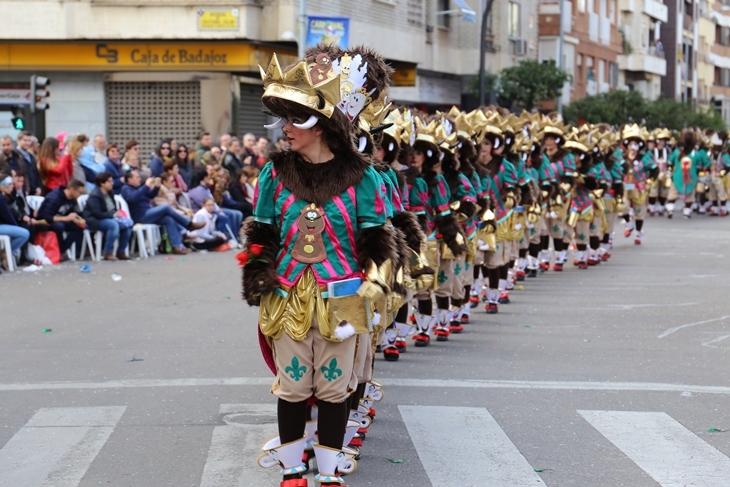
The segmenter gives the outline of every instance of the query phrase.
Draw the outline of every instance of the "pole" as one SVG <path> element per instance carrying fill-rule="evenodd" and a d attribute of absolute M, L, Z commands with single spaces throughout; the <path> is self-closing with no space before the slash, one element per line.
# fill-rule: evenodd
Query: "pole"
<path fill-rule="evenodd" d="M 564 22 L 564 4 L 565 0 L 560 0 L 560 14 L 559 31 L 558 54 L 558 66 L 562 71 L 564 68 L 564 57 L 563 53 L 564 43 L 564 30 L 563 26 Z M 557 100 L 557 111 L 562 115 L 563 102 L 562 101 L 562 90 L 561 93 Z"/>
<path fill-rule="evenodd" d="M 305 53 L 307 33 L 307 26 L 308 22 L 307 13 L 307 0 L 299 0 L 300 9 L 299 16 L 299 30 L 298 49 L 298 53 L 299 59 L 303 59 L 305 57 Z"/>
<path fill-rule="evenodd" d="M 480 106 L 485 106 L 485 55 L 486 47 L 485 42 L 487 27 L 487 20 L 493 4 L 494 0 L 488 0 L 487 4 L 483 13 L 480 35 L 479 83 L 479 102 Z"/>

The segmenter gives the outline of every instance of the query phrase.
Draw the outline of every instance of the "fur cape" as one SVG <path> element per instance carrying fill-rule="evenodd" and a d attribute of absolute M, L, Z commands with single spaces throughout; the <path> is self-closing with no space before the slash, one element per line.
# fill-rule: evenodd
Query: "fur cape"
<path fill-rule="evenodd" d="M 458 170 L 462 167 L 451 152 L 445 151 L 442 161 L 442 168 L 444 177 L 449 187 L 453 200 L 455 200 L 461 180 L 462 171 Z M 461 200 L 460 203 L 459 213 L 463 214 L 468 218 L 472 218 L 476 212 L 477 208 L 474 202 L 465 200 Z"/>

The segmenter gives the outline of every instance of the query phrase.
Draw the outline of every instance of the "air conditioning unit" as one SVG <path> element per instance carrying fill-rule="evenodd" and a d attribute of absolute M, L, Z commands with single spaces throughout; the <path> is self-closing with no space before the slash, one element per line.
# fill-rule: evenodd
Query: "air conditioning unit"
<path fill-rule="evenodd" d="M 514 55 L 517 56 L 522 56 L 526 55 L 527 49 L 527 41 L 523 39 L 515 39 L 513 42 L 514 51 Z"/>

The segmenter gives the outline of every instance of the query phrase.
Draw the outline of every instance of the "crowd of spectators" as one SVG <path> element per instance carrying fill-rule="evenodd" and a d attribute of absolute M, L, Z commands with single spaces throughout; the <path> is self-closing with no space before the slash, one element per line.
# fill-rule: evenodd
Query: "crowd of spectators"
<path fill-rule="evenodd" d="M 22 130 L 14 141 L 9 135 L 0 138 L 0 234 L 10 238 L 10 247 L 19 265 L 34 264 L 27 246 L 35 243 L 40 233 L 54 232 L 61 254 L 66 260 L 68 251 L 76 251 L 75 259 L 86 258 L 81 253 L 84 229 L 103 234 L 103 258 L 110 261 L 130 259 L 129 246 L 134 224 L 160 225 L 170 253 L 185 254 L 191 251 L 220 249 L 237 243 L 243 221 L 251 216 L 255 181 L 271 150 L 285 148 L 286 140 L 282 138 L 273 143 L 266 138 L 247 133 L 242 137 L 226 134 L 215 143 L 208 132 L 200 133 L 192 148 L 171 138 L 162 139 L 153 154 L 143 154 L 136 140 L 109 144 L 103 134 L 91 138 L 83 134 L 69 135 L 64 132 L 39 142 L 31 133 Z M 2 268 L 9 269 L 6 254 L 2 249 Z M 31 204 L 32 197 L 42 197 L 40 204 Z"/>

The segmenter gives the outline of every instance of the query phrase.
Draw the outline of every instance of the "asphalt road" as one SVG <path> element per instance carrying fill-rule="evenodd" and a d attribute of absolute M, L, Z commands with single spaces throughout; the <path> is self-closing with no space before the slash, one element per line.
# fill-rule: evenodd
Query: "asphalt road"
<path fill-rule="evenodd" d="M 641 247 L 619 234 L 610 263 L 584 271 L 568 265 L 563 273 L 548 272 L 528 281 L 494 317 L 476 309 L 464 333 L 422 350 L 411 347 L 396 364 L 376 359 L 376 377 L 385 383 L 385 399 L 376 405 L 377 417 L 366 440 L 357 472 L 345 478 L 348 486 L 631 486 L 730 485 L 730 409 L 730 307 L 728 303 L 730 219 L 697 217 L 690 220 L 649 219 Z M 0 487 L 181 486 L 277 486 L 278 472 L 256 467 L 256 451 L 265 438 L 275 435 L 274 398 L 269 392 L 270 373 L 261 359 L 256 338 L 256 312 L 240 299 L 240 278 L 233 252 L 113 263 L 93 263 L 87 275 L 72 263 L 34 273 L 1 274 L 0 284 Z"/>

